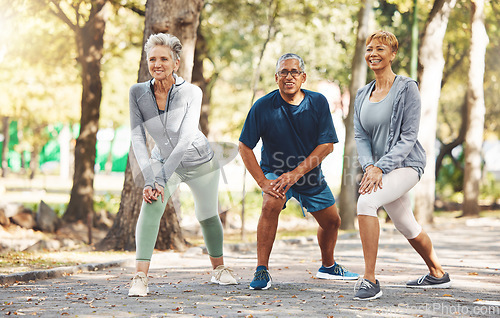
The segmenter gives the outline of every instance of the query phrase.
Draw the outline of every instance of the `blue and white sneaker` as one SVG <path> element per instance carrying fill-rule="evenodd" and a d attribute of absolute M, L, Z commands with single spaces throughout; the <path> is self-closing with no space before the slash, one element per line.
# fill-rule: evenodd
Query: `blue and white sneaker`
<path fill-rule="evenodd" d="M 321 266 L 316 275 L 316 277 L 321 279 L 340 280 L 356 280 L 359 278 L 359 274 L 348 271 L 346 268 L 340 265 L 335 262 L 333 266 L 329 267 L 327 267 Z"/>
<path fill-rule="evenodd" d="M 271 287 L 272 278 L 269 272 L 265 266 L 262 265 L 257 267 L 252 281 L 249 288 L 253 290 L 265 290 Z"/>

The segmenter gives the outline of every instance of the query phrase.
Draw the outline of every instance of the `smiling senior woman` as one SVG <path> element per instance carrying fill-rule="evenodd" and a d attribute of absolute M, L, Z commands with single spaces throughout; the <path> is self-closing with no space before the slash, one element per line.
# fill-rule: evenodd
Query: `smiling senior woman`
<path fill-rule="evenodd" d="M 131 87 L 129 96 L 133 151 L 140 167 L 145 181 L 142 205 L 136 228 L 136 273 L 129 291 L 129 296 L 146 296 L 148 292 L 148 282 L 147 275 L 159 228 L 160 221 L 169 198 L 182 181 L 191 188 L 195 202 L 195 214 L 200 224 L 214 272 L 210 282 L 224 285 L 237 283 L 232 271 L 223 264 L 223 229 L 218 213 L 218 187 L 220 168 L 207 139 L 198 127 L 201 108 L 202 90 L 196 86 L 187 82 L 175 74 L 179 67 L 182 46 L 178 38 L 169 34 L 158 33 L 150 36 L 145 45 L 149 72 L 153 78 L 148 81 L 136 84 Z M 155 142 L 155 146 L 149 157 L 145 130 L 149 133 Z"/>
<path fill-rule="evenodd" d="M 417 139 L 420 119 L 420 99 L 417 82 L 409 78 L 395 74 L 392 70 L 392 62 L 395 58 L 398 48 L 397 38 L 390 32 L 376 31 L 367 38 L 365 57 L 366 62 L 375 75 L 375 80 L 357 91 L 354 108 L 354 124 L 358 158 L 364 172 L 360 185 L 357 209 L 360 237 L 362 242 L 365 265 L 364 277 L 357 282 L 355 299 L 366 300 L 376 299 L 382 296 L 379 282 L 374 278 L 380 228 L 376 212 L 382 205 L 396 227 L 408 240 L 411 245 L 423 259 L 428 267 L 430 273 L 409 282 L 405 286 L 413 288 L 449 288 L 451 283 L 448 273 L 445 273 L 438 260 L 429 237 L 415 219 L 411 206 L 409 192 L 419 180 L 425 168 L 425 152 Z"/>

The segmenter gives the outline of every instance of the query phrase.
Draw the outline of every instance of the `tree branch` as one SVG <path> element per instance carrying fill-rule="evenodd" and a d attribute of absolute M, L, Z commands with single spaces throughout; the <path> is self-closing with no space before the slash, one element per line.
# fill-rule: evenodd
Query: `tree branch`
<path fill-rule="evenodd" d="M 451 154 L 452 150 L 459 145 L 463 144 L 465 140 L 465 136 L 466 132 L 468 118 L 467 107 L 467 95 L 466 93 L 462 106 L 461 110 L 462 114 L 462 121 L 460 129 L 457 138 L 448 144 L 442 144 L 439 154 L 436 159 L 435 177 L 437 179 L 443 160 L 446 155 L 450 155 L 456 167 L 457 165 L 456 161 Z"/>
<path fill-rule="evenodd" d="M 461 65 L 464 59 L 462 58 L 463 59 L 458 59 L 454 61 L 454 62 L 450 68 L 444 70 L 443 76 L 441 84 L 441 88 L 443 87 L 449 78 L 452 73 Z"/>
<path fill-rule="evenodd" d="M 64 12 L 59 5 L 59 3 L 53 0 L 49 1 L 54 5 L 55 9 L 49 6 L 49 11 L 54 15 L 60 19 L 65 23 L 75 32 L 77 31 L 77 24 L 74 24 L 67 16 Z"/>
<path fill-rule="evenodd" d="M 110 0 L 108 1 L 114 5 L 119 6 L 128 9 L 134 12 L 143 17 L 145 17 L 145 8 L 143 8 L 139 6 L 134 3 L 130 3 L 128 2 L 124 4 L 117 0 Z"/>

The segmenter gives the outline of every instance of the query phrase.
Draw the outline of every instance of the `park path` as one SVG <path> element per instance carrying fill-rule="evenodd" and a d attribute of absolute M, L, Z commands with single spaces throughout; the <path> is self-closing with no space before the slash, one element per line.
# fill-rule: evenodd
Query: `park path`
<path fill-rule="evenodd" d="M 445 268 L 451 274 L 453 285 L 452 289 L 418 290 L 405 288 L 406 281 L 426 273 L 426 268 L 420 258 L 411 248 L 403 236 L 396 232 L 391 225 L 384 225 L 381 236 L 377 272 L 384 294 L 381 299 L 365 302 L 352 300 L 354 282 L 328 281 L 313 278 L 320 264 L 319 251 L 315 237 L 277 241 L 271 256 L 270 272 L 273 278 L 273 285 L 270 290 L 262 291 L 249 290 L 248 285 L 252 277 L 255 265 L 255 244 L 227 246 L 225 256 L 226 264 L 232 267 L 239 278 L 240 285 L 220 286 L 207 283 L 210 279 L 209 262 L 201 248 L 193 248 L 184 253 L 166 252 L 155 252 L 150 278 L 150 296 L 141 298 L 126 297 L 133 271 L 133 261 L 102 270 L 86 271 L 57 278 L 7 284 L 0 287 L 0 315 L 31 315 L 43 317 L 266 317 L 491 317 L 500 317 L 500 219 L 490 218 L 475 219 L 446 221 L 425 228 L 432 238 L 439 257 Z M 336 250 L 336 260 L 353 271 L 363 272 L 363 264 L 361 245 L 357 232 L 340 235 Z"/>

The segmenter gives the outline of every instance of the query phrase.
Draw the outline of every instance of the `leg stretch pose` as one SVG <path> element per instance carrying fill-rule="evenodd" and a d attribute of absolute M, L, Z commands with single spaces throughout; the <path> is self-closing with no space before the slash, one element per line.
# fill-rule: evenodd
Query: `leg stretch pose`
<path fill-rule="evenodd" d="M 271 285 L 271 278 L 268 269 L 269 258 L 276 235 L 279 216 L 286 202 L 293 196 L 313 215 L 319 225 L 318 238 L 322 259 L 322 265 L 317 274 L 317 278 L 332 279 L 355 279 L 359 276 L 348 271 L 334 261 L 333 252 L 337 238 L 337 232 L 341 222 L 335 204 L 334 198 L 324 178 L 321 168 L 321 163 L 326 156 L 333 151 L 333 145 L 338 141 L 326 97 L 318 93 L 300 89 L 306 79 L 305 64 L 301 57 L 293 53 L 286 53 L 279 58 L 276 64 L 275 80 L 279 88 L 259 99 L 252 107 L 249 112 L 240 136 L 239 151 L 246 167 L 263 192 L 263 203 L 257 231 L 257 266 L 254 278 L 250 285 L 250 289 L 268 289 Z M 262 152 L 262 159 L 259 165 L 252 150 L 260 139 L 263 143 Z"/>
<path fill-rule="evenodd" d="M 199 221 L 212 266 L 214 270 L 211 282 L 223 285 L 237 283 L 231 270 L 224 266 L 223 255 L 223 229 L 218 213 L 218 195 L 219 169 L 213 169 L 217 161 L 213 160 L 194 169 L 178 169 L 166 185 L 164 202 L 157 200 L 151 203 L 143 202 L 136 229 L 136 274 L 129 295 L 142 296 L 147 293 L 147 276 L 159 229 L 160 220 L 164 212 L 168 199 L 175 191 L 181 182 L 185 182 L 192 191 L 195 202 L 195 212 L 197 220 Z"/>
<path fill-rule="evenodd" d="M 356 295 L 355 299 L 362 299 L 370 292 L 377 291 L 369 298 L 374 299 L 383 295 L 375 276 L 375 271 L 380 229 L 377 214 L 378 208 L 383 206 L 396 227 L 408 240 L 412 246 L 424 260 L 431 274 L 425 276 L 419 284 L 418 280 L 407 282 L 407 287 L 444 288 L 451 286 L 448 274 L 444 272 L 435 254 L 430 238 L 414 218 L 408 191 L 418 182 L 418 174 L 416 170 L 408 167 L 394 170 L 382 178 L 383 188 L 373 192 L 361 195 L 358 200 L 357 208 L 359 228 L 365 262 L 365 270 L 364 279 L 369 281 L 360 283 L 363 284 Z M 427 281 L 433 280 L 434 284 L 424 283 Z"/>
<path fill-rule="evenodd" d="M 159 33 L 150 35 L 144 46 L 147 58 L 148 71 L 153 79 L 135 84 L 130 88 L 129 97 L 131 128 L 131 142 L 134 154 L 144 180 L 143 191 L 143 202 L 136 229 L 137 262 L 135 274 L 129 296 L 146 296 L 148 291 L 147 284 L 147 276 L 151 258 L 159 230 L 159 224 L 169 198 L 181 182 L 186 182 L 194 194 L 196 217 L 200 223 L 214 272 L 212 282 L 223 284 L 237 284 L 230 270 L 223 266 L 222 249 L 223 236 L 221 222 L 218 215 L 218 192 L 219 166 L 207 138 L 198 128 L 201 109 L 202 95 L 201 89 L 174 74 L 179 69 L 182 46 L 178 38 L 170 34 Z M 151 150 L 146 131 L 152 137 L 154 146 Z"/>
<path fill-rule="evenodd" d="M 392 63 L 398 51 L 398 40 L 391 32 L 379 30 L 371 34 L 366 40 L 365 61 L 375 76 L 374 80 L 358 90 L 354 104 L 354 132 L 359 162 L 364 172 L 360 185 L 357 211 L 360 235 L 362 242 L 365 261 L 365 276 L 356 286 L 355 299 L 366 300 L 379 298 L 382 294 L 379 283 L 375 278 L 375 266 L 378 249 L 379 225 L 376 212 L 379 207 L 383 206 L 399 231 L 406 237 L 428 266 L 430 274 L 407 283 L 407 287 L 445 288 L 450 287 L 450 280 L 439 264 L 429 237 L 415 220 L 411 207 L 408 192 L 418 181 L 423 173 L 426 163 L 425 151 L 418 140 L 421 103 L 416 80 L 395 74 L 392 70 Z"/>
<path fill-rule="evenodd" d="M 333 279 L 354 280 L 360 277 L 356 274 L 350 272 L 342 266 L 336 263 L 334 257 L 334 251 L 341 222 L 341 220 L 336 207 L 334 197 L 328 187 L 319 194 L 311 197 L 301 195 L 290 189 L 283 198 L 277 198 L 266 193 L 263 194 L 263 198 L 262 211 L 259 220 L 257 230 L 257 268 L 254 279 L 249 287 L 252 289 L 268 289 L 271 285 L 271 279 L 268 271 L 269 265 L 269 260 L 277 230 L 279 216 L 286 203 L 292 196 L 301 201 L 301 204 L 308 210 L 318 223 L 317 235 L 319 248 L 321 253 L 322 265 L 318 271 L 316 277 L 323 279 Z M 272 173 L 270 173 L 265 175 L 268 180 L 275 180 L 278 176 Z"/>

